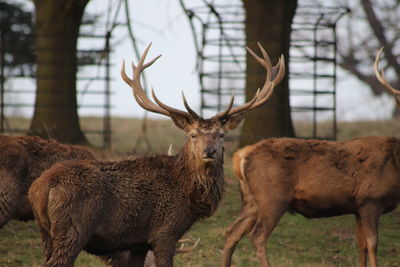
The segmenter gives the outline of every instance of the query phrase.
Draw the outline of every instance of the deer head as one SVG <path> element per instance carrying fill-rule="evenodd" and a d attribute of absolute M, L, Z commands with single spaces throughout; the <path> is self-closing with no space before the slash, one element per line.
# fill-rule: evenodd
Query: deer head
<path fill-rule="evenodd" d="M 253 51 L 246 47 L 249 52 L 267 71 L 266 80 L 261 90 L 259 89 L 251 100 L 241 106 L 233 107 L 234 99 L 233 94 L 228 105 L 225 110 L 218 113 L 211 118 L 205 119 L 198 115 L 188 104 L 182 91 L 182 97 L 184 105 L 187 111 L 183 111 L 169 106 L 160 101 L 155 94 L 153 88 L 151 92 L 155 103 L 148 98 L 140 82 L 140 75 L 143 70 L 153 64 L 161 55 L 160 55 L 144 65 L 144 61 L 151 45 L 146 48 L 137 66 L 132 63 L 133 73 L 133 79 L 130 79 L 125 72 L 125 64 L 123 63 L 121 71 L 121 75 L 124 81 L 132 88 L 134 97 L 137 103 L 143 108 L 152 112 L 162 114 L 171 118 L 174 122 L 176 126 L 185 131 L 189 138 L 188 144 L 193 155 L 197 161 L 205 163 L 216 162 L 223 159 L 223 142 L 225 134 L 229 131 L 237 127 L 242 121 L 245 113 L 265 103 L 271 96 L 275 85 L 281 81 L 284 75 L 285 69 L 283 54 L 276 65 L 272 66 L 269 56 L 260 44 L 258 44 L 263 56 L 262 58 L 257 56 Z"/>

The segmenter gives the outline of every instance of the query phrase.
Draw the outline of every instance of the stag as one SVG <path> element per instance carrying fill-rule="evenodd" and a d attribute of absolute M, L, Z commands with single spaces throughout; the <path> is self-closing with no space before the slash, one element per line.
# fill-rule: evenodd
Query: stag
<path fill-rule="evenodd" d="M 156 266 L 172 266 L 176 243 L 195 221 L 213 214 L 222 196 L 224 182 L 223 169 L 223 140 L 226 133 L 240 124 L 246 112 L 264 104 L 272 94 L 275 85 L 281 81 L 284 75 L 284 60 L 281 56 L 277 65 L 273 67 L 265 50 L 259 45 L 264 58 L 259 57 L 249 49 L 249 51 L 267 71 L 266 80 L 263 86 L 249 102 L 233 108 L 233 95 L 227 108 L 208 119 L 203 118 L 190 108 L 183 93 L 183 102 L 187 112 L 169 106 L 160 101 L 152 89 L 152 95 L 155 103 L 148 98 L 140 82 L 140 75 L 143 70 L 153 64 L 159 56 L 144 65 L 144 61 L 150 47 L 149 44 L 136 67 L 133 63 L 133 80 L 125 74 L 124 63 L 121 72 L 122 79 L 132 88 L 135 100 L 143 109 L 170 117 L 178 128 L 182 129 L 188 136 L 188 140 L 179 153 L 173 156 L 163 155 L 144 156 L 116 162 L 98 161 L 67 161 L 53 166 L 31 185 L 29 195 L 39 226 L 44 247 L 45 262 L 43 266 L 71 266 L 81 250 L 107 258 L 111 253 L 123 253 L 129 258 L 126 265 L 135 266 L 143 266 L 146 254 L 151 249 L 154 253 Z M 118 266 L 111 260 L 110 265 Z M 129 254 L 122 252 L 129 250 Z"/>
<path fill-rule="evenodd" d="M 358 245 L 359 259 L 359 267 L 367 267 L 367 259 L 370 266 L 377 266 L 378 225 L 380 216 L 395 209 L 400 201 L 400 140 L 393 137 L 362 137 L 343 142 L 338 142 L 318 140 L 303 140 L 288 138 L 274 138 L 263 140 L 257 143 L 238 150 L 233 156 L 232 162 L 235 173 L 239 180 L 243 201 L 243 205 L 238 217 L 228 228 L 226 232 L 226 240 L 224 245 L 222 266 L 230 266 L 232 255 L 237 244 L 245 234 L 250 233 L 250 238 L 261 266 L 270 266 L 264 249 L 265 243 L 281 217 L 288 210 L 299 213 L 308 218 L 317 218 L 335 216 L 347 214 L 354 214 L 356 218 L 356 237 Z M 375 72 L 379 81 L 393 93 L 399 105 L 400 91 L 394 89 L 385 80 L 383 72 L 379 71 L 378 67 L 381 50 L 376 57 L 375 66 Z"/>
<path fill-rule="evenodd" d="M 31 136 L 23 136 L 13 137 L 0 134 L 0 229 L 11 219 L 26 221 L 34 219 L 33 211 L 28 201 L 28 190 L 32 182 L 39 177 L 41 173 L 55 163 L 65 160 L 72 159 L 92 159 L 94 158 L 88 149 L 78 146 L 61 144 L 54 140 L 45 139 Z"/>

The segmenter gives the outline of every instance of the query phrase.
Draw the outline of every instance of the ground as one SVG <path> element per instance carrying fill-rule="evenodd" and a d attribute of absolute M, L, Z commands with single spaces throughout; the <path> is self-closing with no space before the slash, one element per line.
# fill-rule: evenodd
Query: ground
<path fill-rule="evenodd" d="M 298 266 L 308 267 L 331 266 L 356 266 L 358 258 L 354 235 L 354 216 L 345 216 L 321 219 L 307 219 L 301 216 L 286 213 L 280 221 L 269 240 L 267 250 L 273 266 L 283 267 Z M 187 234 L 200 239 L 198 247 L 189 254 L 180 254 L 175 257 L 175 266 L 219 266 L 223 246 L 225 229 L 237 216 L 241 203 L 239 187 L 231 169 L 230 156 L 235 147 L 235 142 L 227 142 L 227 157 L 225 166 L 226 174 L 226 191 L 222 201 L 215 215 L 210 218 L 197 222 Z M 42 262 L 42 252 L 38 229 L 34 221 L 26 222 L 12 221 L 0 231 L 0 266 L 40 266 Z M 380 266 L 400 266 L 400 207 L 393 212 L 382 216 L 380 225 L 378 259 Z M 114 119 L 115 125 L 113 138 L 114 142 L 114 152 L 99 152 L 101 157 L 114 159 L 127 156 L 136 145 L 135 152 L 141 153 L 146 150 L 146 146 L 141 142 L 136 146 L 140 133 L 139 121 L 126 119 Z M 396 121 L 387 122 L 364 122 L 343 124 L 339 125 L 339 139 L 343 140 L 364 135 L 383 135 L 400 136 L 400 123 Z M 175 144 L 175 152 L 186 138 L 168 121 L 151 121 L 149 137 L 152 143 L 152 151 L 159 153 L 166 152 L 170 143 Z M 258 266 L 249 239 L 245 238 L 238 245 L 233 258 L 233 266 L 241 266 L 245 267 Z M 102 266 L 101 262 L 95 257 L 82 252 L 74 266 Z M 299 125 L 300 132 L 304 125 Z"/>

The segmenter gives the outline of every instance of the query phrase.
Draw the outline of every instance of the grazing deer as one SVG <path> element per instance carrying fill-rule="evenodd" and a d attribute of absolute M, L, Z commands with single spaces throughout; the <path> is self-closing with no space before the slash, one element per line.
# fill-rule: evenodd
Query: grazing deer
<path fill-rule="evenodd" d="M 359 266 L 367 266 L 367 255 L 370 266 L 377 266 L 378 223 L 381 215 L 395 209 L 400 201 L 400 140 L 393 137 L 361 137 L 349 141 L 339 142 L 316 140 L 304 140 L 288 138 L 274 138 L 263 140 L 253 145 L 247 146 L 237 151 L 233 156 L 233 169 L 239 180 L 243 199 L 243 205 L 238 217 L 228 228 L 226 232 L 226 241 L 224 246 L 222 266 L 230 266 L 232 255 L 237 244 L 244 235 L 250 232 L 250 238 L 261 266 L 270 266 L 265 253 L 265 243 L 282 215 L 289 210 L 299 213 L 308 218 L 315 218 L 335 216 L 347 214 L 354 214 L 356 218 L 356 236 L 358 244 L 359 258 Z M 399 104 L 400 92 L 391 87 L 386 81 L 382 72 L 377 69 L 381 50 L 376 57 L 375 66 L 375 72 L 378 80 L 394 94 Z"/>
<path fill-rule="evenodd" d="M 29 194 L 41 232 L 42 240 L 44 244 L 45 266 L 71 266 L 81 250 L 107 258 L 110 254 L 128 250 L 130 254 L 122 253 L 128 257 L 125 264 L 131 266 L 143 266 L 146 254 L 151 249 L 154 253 L 156 266 L 172 266 L 176 243 L 195 221 L 213 214 L 222 196 L 224 182 L 223 167 L 223 142 L 225 133 L 238 126 L 243 119 L 246 112 L 264 104 L 272 94 L 275 85 L 281 81 L 284 75 L 284 60 L 281 56 L 277 65 L 273 67 L 265 50 L 260 46 L 263 58 L 248 50 L 267 71 L 266 80 L 263 86 L 248 103 L 233 108 L 233 95 L 227 108 L 209 119 L 202 118 L 190 108 L 183 94 L 183 102 L 187 112 L 169 106 L 161 102 L 152 91 L 154 103 L 146 95 L 140 83 L 140 75 L 143 70 L 153 64 L 159 56 L 144 65 L 145 58 L 150 47 L 149 45 L 142 56 L 137 66 L 133 65 L 133 81 L 127 76 L 123 65 L 121 75 L 124 81 L 132 88 L 135 100 L 144 109 L 170 117 L 178 128 L 186 132 L 189 139 L 178 154 L 173 156 L 163 155 L 143 156 L 135 159 L 116 162 L 98 161 L 69 161 L 54 165 L 36 180 L 30 188 Z M 110 264 L 117 266 L 111 259 Z"/>
<path fill-rule="evenodd" d="M 31 136 L 20 136 L 16 137 L 0 135 L 0 229 L 11 219 L 26 221 L 34 219 L 33 211 L 28 201 L 28 190 L 32 182 L 39 177 L 41 173 L 55 163 L 65 160 L 72 159 L 92 159 L 94 158 L 87 148 L 79 146 L 62 144 L 54 140 L 45 139 Z"/>

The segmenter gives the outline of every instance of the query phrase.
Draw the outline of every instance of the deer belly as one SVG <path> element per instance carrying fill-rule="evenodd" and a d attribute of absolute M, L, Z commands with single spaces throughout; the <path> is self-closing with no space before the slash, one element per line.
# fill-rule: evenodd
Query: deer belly
<path fill-rule="evenodd" d="M 18 205 L 13 217 L 13 219 L 24 221 L 32 220 L 34 219 L 34 215 L 30 204 L 26 196 L 24 196 L 18 203 Z"/>
<path fill-rule="evenodd" d="M 338 195 L 333 192 L 329 194 L 311 194 L 306 195 L 304 194 L 300 194 L 292 201 L 291 206 L 291 210 L 295 212 L 299 213 L 308 218 L 313 218 L 328 217 L 354 213 L 356 212 L 356 208 L 354 198 L 350 197 Z"/>
<path fill-rule="evenodd" d="M 128 250 L 137 247 L 142 249 L 145 248 L 151 249 L 151 245 L 144 241 L 135 240 L 135 241 L 131 240 L 116 238 L 105 238 L 101 236 L 96 235 L 93 236 L 85 247 L 84 250 L 92 254 L 99 255 L 105 255 L 117 252 L 117 251 Z"/>

